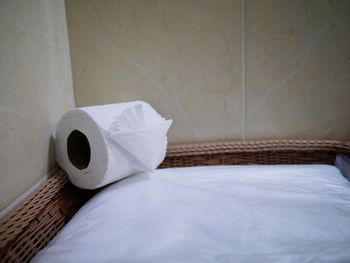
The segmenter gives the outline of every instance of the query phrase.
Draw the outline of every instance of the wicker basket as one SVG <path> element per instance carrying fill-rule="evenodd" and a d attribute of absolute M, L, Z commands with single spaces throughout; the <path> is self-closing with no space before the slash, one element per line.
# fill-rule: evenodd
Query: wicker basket
<path fill-rule="evenodd" d="M 11 213 L 0 222 L 0 262 L 27 262 L 56 235 L 59 230 L 66 224 L 79 208 L 97 192 L 79 189 L 70 184 L 64 171 L 60 171 L 49 179 L 34 193 Z M 328 141 L 271 141 L 249 142 L 232 142 L 225 142 L 173 145 L 168 148 L 167 156 L 159 168 L 208 165 L 249 164 L 307 164 L 311 163 L 334 164 L 336 153 L 342 153 L 350 156 L 350 142 Z"/>

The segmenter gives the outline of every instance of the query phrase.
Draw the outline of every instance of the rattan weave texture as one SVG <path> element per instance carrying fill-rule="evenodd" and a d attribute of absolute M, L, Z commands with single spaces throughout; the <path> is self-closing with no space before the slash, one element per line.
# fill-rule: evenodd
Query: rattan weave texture
<path fill-rule="evenodd" d="M 334 164 L 335 157 L 338 152 L 349 153 L 350 146 L 350 142 L 332 141 L 295 141 L 285 140 L 283 141 L 257 141 L 239 142 L 229 141 L 206 143 L 175 145 L 169 147 L 166 158 L 161 165 L 161 167 L 179 167 L 203 165 L 247 164 L 295 164 L 306 163 L 304 164 L 317 163 Z"/>
<path fill-rule="evenodd" d="M 86 201 L 93 193 L 92 191 L 85 191 L 77 188 L 70 184 L 64 171 L 60 170 L 55 175 L 50 178 L 34 193 L 11 213 L 0 221 L 0 262 L 29 262 L 36 252 L 46 245 L 63 226 Z"/>

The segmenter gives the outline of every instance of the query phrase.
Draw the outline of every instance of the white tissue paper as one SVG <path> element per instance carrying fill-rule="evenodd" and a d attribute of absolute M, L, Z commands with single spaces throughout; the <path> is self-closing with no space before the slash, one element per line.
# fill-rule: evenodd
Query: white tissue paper
<path fill-rule="evenodd" d="M 78 187 L 86 189 L 95 189 L 134 174 L 144 171 L 153 172 L 165 157 L 167 145 L 167 132 L 173 121 L 162 118 L 147 102 L 137 101 L 134 102 L 86 107 L 74 109 L 66 113 L 58 123 L 56 135 L 56 148 L 57 162 L 67 173 L 71 182 Z"/>

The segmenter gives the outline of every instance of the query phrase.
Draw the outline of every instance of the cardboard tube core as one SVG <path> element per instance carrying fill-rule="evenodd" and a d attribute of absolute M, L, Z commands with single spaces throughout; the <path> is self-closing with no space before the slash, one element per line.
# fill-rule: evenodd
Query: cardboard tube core
<path fill-rule="evenodd" d="M 89 142 L 86 136 L 81 132 L 77 130 L 73 130 L 68 137 L 67 142 L 67 148 L 68 156 L 70 161 L 77 169 L 81 170 L 87 168 L 90 162 L 91 155 L 91 151 Z"/>

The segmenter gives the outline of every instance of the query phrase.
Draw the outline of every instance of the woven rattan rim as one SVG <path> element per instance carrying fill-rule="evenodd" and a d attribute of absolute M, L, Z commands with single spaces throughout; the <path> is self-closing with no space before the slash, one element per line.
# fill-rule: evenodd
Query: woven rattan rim
<path fill-rule="evenodd" d="M 61 170 L 53 177 L 48 180 L 35 192 L 27 199 L 22 202 L 17 208 L 1 220 L 0 229 L 0 247 L 3 247 L 14 236 L 22 232 L 26 225 L 34 219 L 44 208 L 52 199 L 68 182 L 65 172 Z"/>
<path fill-rule="evenodd" d="M 203 143 L 177 144 L 170 146 L 167 151 L 167 156 L 171 157 L 189 155 L 199 155 L 206 154 L 242 152 L 255 152 L 278 151 L 331 151 L 348 152 L 350 148 L 350 142 L 346 141 L 322 140 L 271 140 L 269 141 L 250 141 L 244 142 L 238 141 L 227 141 Z"/>

